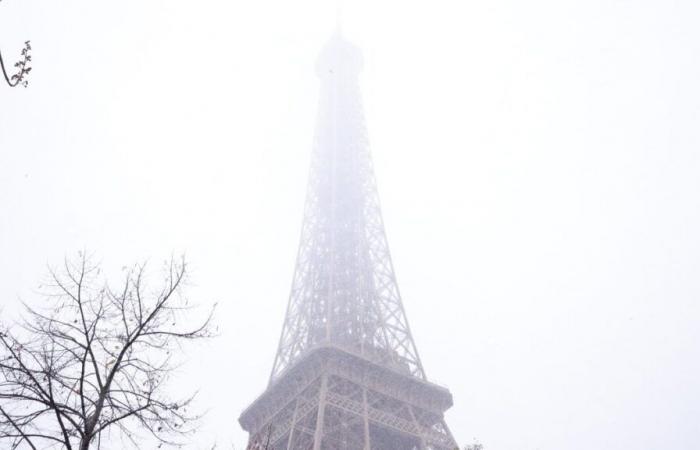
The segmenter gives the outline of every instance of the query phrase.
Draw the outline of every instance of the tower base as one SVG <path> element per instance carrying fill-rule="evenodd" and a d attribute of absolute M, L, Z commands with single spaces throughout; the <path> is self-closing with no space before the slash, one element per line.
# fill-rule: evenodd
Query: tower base
<path fill-rule="evenodd" d="M 334 346 L 322 346 L 309 351 L 294 364 L 284 371 L 274 383 L 244 411 L 239 420 L 242 427 L 250 433 L 249 449 L 265 448 L 277 450 L 414 450 L 454 450 L 459 448 L 444 421 L 444 413 L 452 404 L 452 396 L 447 389 L 412 376 L 377 364 L 361 356 Z"/>

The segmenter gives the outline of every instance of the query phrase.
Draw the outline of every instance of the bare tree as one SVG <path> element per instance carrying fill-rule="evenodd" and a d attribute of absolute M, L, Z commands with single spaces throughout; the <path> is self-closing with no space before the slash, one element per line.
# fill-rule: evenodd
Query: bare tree
<path fill-rule="evenodd" d="M 10 74 L 7 70 L 1 52 L 0 53 L 0 70 L 6 82 L 11 88 L 22 84 L 25 88 L 28 84 L 27 76 L 32 69 L 30 65 L 32 59 L 31 56 L 31 45 L 30 41 L 25 41 L 24 47 L 21 51 L 21 58 L 13 64 L 16 69 L 15 73 Z"/>
<path fill-rule="evenodd" d="M 115 290 L 102 277 L 100 267 L 81 254 L 76 260 L 67 260 L 60 271 L 51 270 L 46 290 L 48 307 L 37 309 L 26 305 L 25 319 L 18 325 L 0 328 L 0 448 L 37 448 L 52 445 L 68 449 L 88 450 L 107 431 L 138 448 L 139 430 L 152 435 L 160 445 L 179 445 L 183 437 L 195 430 L 198 417 L 187 411 L 193 396 L 173 400 L 166 390 L 166 383 L 176 366 L 173 356 L 179 352 L 182 341 L 211 337 L 211 321 L 213 310 L 196 325 L 190 326 L 192 311 L 182 291 L 187 279 L 187 266 L 184 259 L 168 261 L 164 268 L 164 279 L 156 290 L 148 287 L 145 263 L 123 268 L 123 280 Z"/>
<path fill-rule="evenodd" d="M 246 448 L 246 450 L 269 450 L 271 444 L 270 440 L 272 435 L 273 429 L 272 425 L 269 425 L 264 433 L 260 433 L 252 439 L 251 439 Z"/>
<path fill-rule="evenodd" d="M 475 440 L 473 444 L 467 445 L 464 450 L 483 450 L 484 448 L 482 444 Z"/>

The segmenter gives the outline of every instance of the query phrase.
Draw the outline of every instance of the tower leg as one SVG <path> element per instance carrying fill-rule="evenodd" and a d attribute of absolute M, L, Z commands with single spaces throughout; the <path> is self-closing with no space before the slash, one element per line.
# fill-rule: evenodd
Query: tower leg
<path fill-rule="evenodd" d="M 325 404 L 326 404 L 328 375 L 323 374 L 319 395 L 319 401 L 316 424 L 316 427 L 314 435 L 314 443 L 313 450 L 321 450 L 321 442 L 323 438 L 324 426 Z"/>
<path fill-rule="evenodd" d="M 371 449 L 369 429 L 369 418 L 367 396 L 367 389 L 363 387 L 363 410 L 364 432 L 364 450 L 369 450 Z"/>
<path fill-rule="evenodd" d="M 287 444 L 286 449 L 288 450 L 292 449 L 292 445 L 294 433 L 298 416 L 299 406 L 299 399 L 297 398 L 295 402 L 295 407 L 292 420 L 291 426 L 289 430 L 289 435 Z"/>
<path fill-rule="evenodd" d="M 409 406 L 408 410 L 409 409 L 412 420 L 418 430 L 421 430 L 420 437 L 420 450 L 424 450 L 427 448 L 425 439 L 424 434 L 422 431 L 422 427 L 418 421 L 416 417 L 412 406 Z"/>

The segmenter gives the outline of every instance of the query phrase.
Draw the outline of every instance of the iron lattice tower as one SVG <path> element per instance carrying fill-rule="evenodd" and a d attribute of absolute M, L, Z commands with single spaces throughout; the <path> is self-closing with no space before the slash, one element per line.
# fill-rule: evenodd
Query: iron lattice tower
<path fill-rule="evenodd" d="M 358 76 L 363 63 L 359 50 L 336 34 L 322 51 L 316 66 L 321 85 L 318 119 L 301 237 L 288 307 L 268 387 L 241 415 L 240 424 L 250 435 L 249 448 L 334 450 L 339 449 L 389 450 L 418 449 L 454 450 L 457 446 L 444 420 L 444 413 L 452 404 L 452 396 L 448 390 L 427 380 L 406 319 L 387 243 L 373 171 L 360 99 Z"/>

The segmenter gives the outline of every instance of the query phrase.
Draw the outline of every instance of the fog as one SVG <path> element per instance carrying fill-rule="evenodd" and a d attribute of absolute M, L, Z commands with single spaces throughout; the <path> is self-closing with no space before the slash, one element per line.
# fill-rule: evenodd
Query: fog
<path fill-rule="evenodd" d="M 612 1 L 370 2 L 346 2 L 342 13 L 344 34 L 363 50 L 362 95 L 386 229 L 407 316 L 429 380 L 449 387 L 455 400 L 445 419 L 459 442 L 466 444 L 477 438 L 487 450 L 692 449 L 700 448 L 700 153 L 700 4 L 692 1 Z M 186 361 L 172 385 L 174 393 L 199 390 L 198 408 L 209 411 L 191 448 L 234 443 L 240 448 L 248 439 L 237 423 L 240 412 L 266 388 L 287 303 L 301 225 L 319 88 L 314 61 L 335 27 L 336 4 L 328 1 L 280 1 L 236 2 L 163 0 L 106 2 L 30 0 L 0 2 L 0 49 L 8 60 L 31 38 L 34 64 L 28 89 L 0 86 L 0 306 L 3 321 L 16 317 L 23 301 L 39 302 L 37 289 L 48 267 L 84 249 L 95 254 L 112 275 L 128 264 L 186 253 L 192 269 L 189 296 L 205 307 L 218 301 L 219 338 L 186 348 Z"/>

